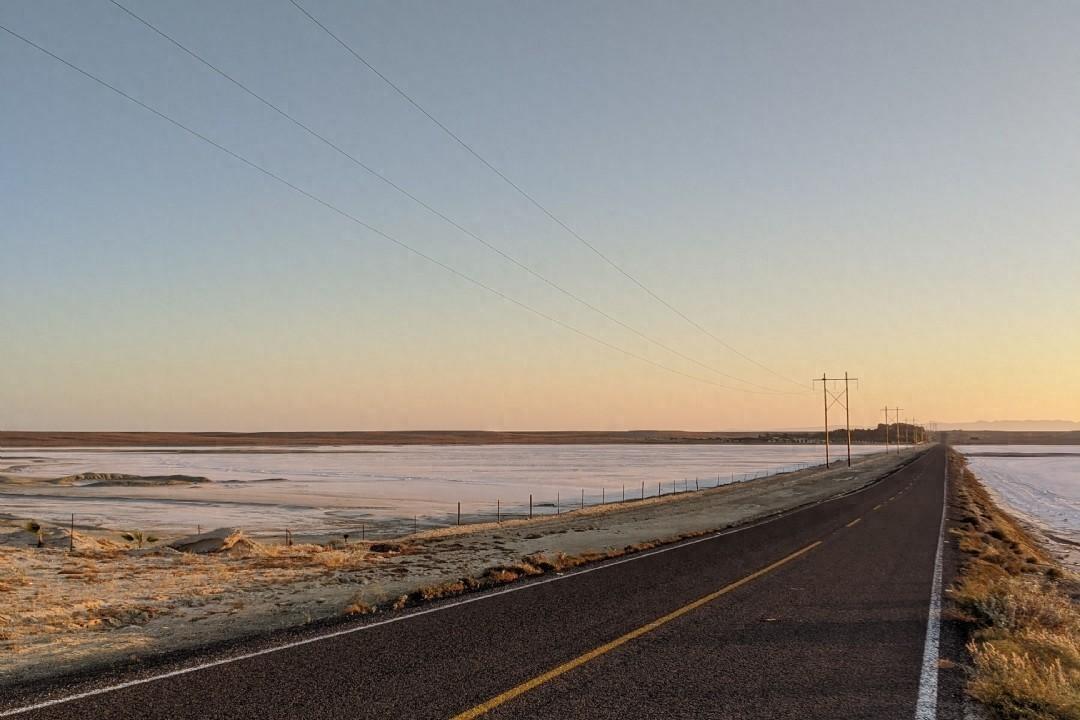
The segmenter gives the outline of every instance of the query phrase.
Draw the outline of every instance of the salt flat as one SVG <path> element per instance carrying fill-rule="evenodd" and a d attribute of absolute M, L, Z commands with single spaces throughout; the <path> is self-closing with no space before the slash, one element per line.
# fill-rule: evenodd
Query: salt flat
<path fill-rule="evenodd" d="M 284 527 L 306 532 L 354 529 L 361 523 L 383 524 L 388 533 L 415 519 L 422 528 L 444 525 L 456 519 L 457 503 L 462 503 L 463 521 L 494 519 L 497 513 L 526 514 L 531 494 L 538 514 L 620 499 L 647 496 L 693 488 L 697 480 L 703 487 L 821 463 L 825 453 L 822 445 L 651 444 L 647 445 L 527 445 L 409 445 L 324 447 L 214 448 L 5 449 L 0 455 L 0 474 L 20 480 L 0 485 L 3 513 L 61 523 L 75 513 L 77 527 L 144 528 L 168 532 L 191 532 L 201 527 L 236 526 L 251 532 L 281 532 Z M 139 476 L 178 475 L 209 478 L 209 483 L 136 487 L 82 483 L 56 484 L 47 480 L 83 473 L 121 473 Z M 854 454 L 878 453 L 880 445 L 855 445 Z M 834 447 L 834 458 L 844 451 Z"/>

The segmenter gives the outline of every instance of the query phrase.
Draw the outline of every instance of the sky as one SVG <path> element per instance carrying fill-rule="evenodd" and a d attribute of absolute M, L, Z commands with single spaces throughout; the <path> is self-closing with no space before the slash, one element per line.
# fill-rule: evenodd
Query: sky
<path fill-rule="evenodd" d="M 288 0 L 120 0 L 128 8 L 460 225 L 625 325 L 677 351 L 675 355 L 555 290 L 379 181 L 104 0 L 8 0 L 0 6 L 1 24 L 313 195 L 441 263 L 419 257 L 180 129 L 0 31 L 0 269 L 0 429 L 161 430 L 796 428 L 820 426 L 823 400 L 810 378 L 851 374 L 851 422 L 875 425 L 887 404 L 920 421 L 1080 419 L 1080 43 L 1080 6 L 1071 2 L 436 2 L 300 0 L 306 9 L 476 151 L 621 268 L 708 333 L 674 313 L 538 210 L 301 14 Z"/>

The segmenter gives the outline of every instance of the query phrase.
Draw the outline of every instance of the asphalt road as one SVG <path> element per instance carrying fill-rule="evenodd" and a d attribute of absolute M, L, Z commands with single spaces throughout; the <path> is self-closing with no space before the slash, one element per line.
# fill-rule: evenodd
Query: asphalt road
<path fill-rule="evenodd" d="M 915 718 L 943 506 L 945 450 L 935 447 L 899 471 L 867 489 L 748 528 L 501 591 L 413 611 L 387 624 L 386 617 L 329 638 L 305 637 L 302 644 L 186 672 L 201 661 L 191 658 L 178 674 L 156 678 L 144 671 L 136 684 L 115 688 L 116 677 L 76 688 L 94 693 L 14 715 L 20 718 L 230 718 L 590 718 L 876 718 Z M 12 695 L 0 701 L 0 716 L 18 707 L 63 697 L 60 692 Z"/>

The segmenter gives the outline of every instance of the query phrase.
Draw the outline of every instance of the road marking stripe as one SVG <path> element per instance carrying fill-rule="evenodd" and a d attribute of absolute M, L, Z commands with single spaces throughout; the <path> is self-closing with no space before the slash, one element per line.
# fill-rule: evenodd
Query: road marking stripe
<path fill-rule="evenodd" d="M 915 720 L 936 720 L 938 685 L 938 668 L 941 614 L 941 593 L 943 542 L 947 509 L 948 461 L 946 460 L 943 488 L 943 505 L 934 565 L 926 636 L 915 716 Z"/>
<path fill-rule="evenodd" d="M 875 510 L 875 511 L 881 509 L 883 506 L 883 504 L 879 504 L 872 509 Z"/>
<path fill-rule="evenodd" d="M 850 528 L 862 521 L 860 520 L 863 518 L 859 517 L 861 518 L 857 518 L 846 524 L 846 527 Z"/>
<path fill-rule="evenodd" d="M 702 537 L 680 542 L 577 570 L 462 598 L 388 618 L 253 651 L 209 661 L 165 672 L 55 698 L 24 706 L 0 710 L 0 718 L 13 716 L 45 708 L 216 667 L 347 635 L 476 602 L 550 583 L 566 580 L 626 563 L 742 532 L 786 518 L 806 510 L 867 491 L 908 466 L 899 466 L 873 481 L 854 490 L 788 510 L 766 518 L 733 528 L 721 530 Z"/>
<path fill-rule="evenodd" d="M 623 645 L 656 629 L 794 560 L 822 544 L 820 540 L 792 553 L 785 557 L 738 580 L 655 620 L 514 687 L 456 716 L 451 720 L 471 720 L 479 717 L 499 706 L 532 690 Z"/>

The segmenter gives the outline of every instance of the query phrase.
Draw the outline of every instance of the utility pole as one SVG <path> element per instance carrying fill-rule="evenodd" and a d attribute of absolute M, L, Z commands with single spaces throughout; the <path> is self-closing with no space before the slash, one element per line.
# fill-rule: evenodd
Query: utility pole
<path fill-rule="evenodd" d="M 830 467 L 828 411 L 829 407 L 827 385 L 827 374 L 823 373 L 822 379 L 823 385 L 824 411 L 824 433 L 825 447 L 826 469 Z"/>
<path fill-rule="evenodd" d="M 885 416 L 885 420 L 884 427 L 885 435 L 886 455 L 889 451 L 889 431 L 888 406 L 884 406 L 883 411 Z"/>
<path fill-rule="evenodd" d="M 849 393 L 849 379 L 848 372 L 845 370 L 844 379 L 844 387 L 845 401 L 844 405 L 845 411 L 847 448 L 847 465 L 851 468 L 851 437 L 850 414 L 849 402 L 847 400 Z"/>
<path fill-rule="evenodd" d="M 894 421 L 897 425 L 896 436 L 897 440 L 896 444 L 897 450 L 897 455 L 900 455 L 901 450 L 900 443 L 900 424 L 899 413 L 903 408 L 897 407 L 893 408 L 894 412 Z"/>
<path fill-rule="evenodd" d="M 894 421 L 897 425 L 896 434 L 896 443 L 897 454 L 900 454 L 901 437 L 900 435 L 901 429 L 899 423 L 899 412 L 902 408 L 897 407 L 892 409 L 894 416 Z M 886 452 L 888 455 L 889 449 L 889 409 L 887 405 L 883 410 L 885 417 L 885 430 Z"/>
<path fill-rule="evenodd" d="M 847 465 L 851 467 L 851 437 L 849 391 L 849 384 L 852 379 L 857 382 L 858 378 L 851 378 L 846 371 L 843 378 L 828 378 L 827 373 L 823 373 L 822 378 L 814 379 L 813 382 L 821 381 L 823 386 L 824 420 L 825 435 L 826 467 L 830 468 L 830 448 L 828 414 L 829 408 L 839 402 L 845 410 L 847 449 Z M 842 393 L 829 390 L 829 382 L 838 382 L 842 380 L 844 384 Z"/>

